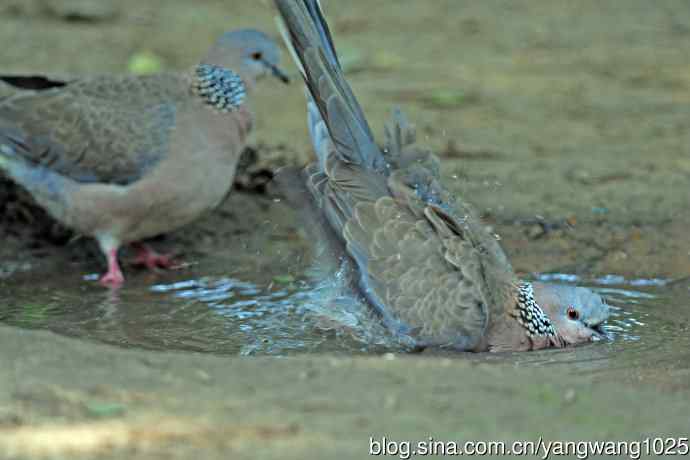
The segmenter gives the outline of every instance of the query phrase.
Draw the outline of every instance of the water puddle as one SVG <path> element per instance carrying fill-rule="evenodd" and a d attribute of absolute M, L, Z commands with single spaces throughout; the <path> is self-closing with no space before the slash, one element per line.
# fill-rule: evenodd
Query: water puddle
<path fill-rule="evenodd" d="M 19 275 L 2 280 L 0 322 L 21 327 L 48 329 L 61 334 L 123 346 L 159 350 L 176 350 L 235 355 L 287 355 L 297 353 L 376 353 L 402 351 L 396 339 L 381 325 L 366 306 L 351 297 L 342 272 L 320 276 L 307 268 L 297 276 L 285 276 L 278 266 L 273 273 L 236 270 L 227 275 L 225 262 L 203 266 L 204 274 L 188 270 L 133 278 L 118 292 L 105 291 L 94 282 L 76 281 L 73 273 L 61 274 L 36 282 Z M 483 362 L 508 362 L 516 366 L 564 366 L 586 372 L 668 365 L 676 367 L 680 360 L 687 367 L 687 354 L 690 349 L 690 282 L 659 280 L 629 280 L 616 276 L 582 279 L 566 274 L 535 275 L 538 280 L 588 286 L 604 296 L 614 311 L 605 329 L 609 339 L 588 345 L 568 349 L 523 353 L 462 355 L 467 359 Z"/>
<path fill-rule="evenodd" d="M 690 280 L 679 281 L 656 279 L 626 279 L 616 274 L 592 279 L 581 279 L 574 275 L 564 274 L 535 275 L 536 280 L 555 283 L 574 284 L 589 287 L 603 296 L 612 309 L 611 316 L 604 328 L 609 339 L 596 343 L 572 348 L 525 353 L 515 353 L 498 356 L 484 354 L 478 359 L 490 361 L 509 361 L 516 366 L 528 365 L 535 366 L 550 366 L 559 371 L 565 370 L 589 373 L 615 372 L 673 372 L 690 367 L 687 357 L 690 352 Z"/>

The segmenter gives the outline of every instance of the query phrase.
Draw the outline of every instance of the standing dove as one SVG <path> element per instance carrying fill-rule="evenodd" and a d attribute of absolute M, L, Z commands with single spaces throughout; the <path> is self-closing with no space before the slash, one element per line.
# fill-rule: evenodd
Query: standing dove
<path fill-rule="evenodd" d="M 246 137 L 252 126 L 252 115 L 243 103 L 246 92 L 260 76 L 270 73 L 287 83 L 287 77 L 278 69 L 279 47 L 260 31 L 246 29 L 223 33 L 199 65 L 187 73 L 164 73 L 146 76 L 99 76 L 54 83 L 53 88 L 37 91 L 21 91 L 0 99 L 0 170 L 26 189 L 54 218 L 80 233 L 95 237 L 107 259 L 108 271 L 100 280 L 103 285 L 118 286 L 125 281 L 117 259 L 118 248 L 133 242 L 140 253 L 138 261 L 151 268 L 169 266 L 171 258 L 157 253 L 139 241 L 183 226 L 219 203 L 229 190 Z"/>
<path fill-rule="evenodd" d="M 520 282 L 500 246 L 464 201 L 451 195 L 440 181 L 438 160 L 432 155 L 414 147 L 414 130 L 397 111 L 386 128 L 387 144 L 383 151 L 378 147 L 360 106 L 345 79 L 326 23 L 317 0 L 274 0 L 282 18 L 280 25 L 285 39 L 306 83 L 308 104 L 308 126 L 318 161 L 301 172 L 283 171 L 282 183 L 294 187 L 305 183 L 312 206 L 323 216 L 329 239 L 356 265 L 355 281 L 362 298 L 378 312 L 387 326 L 412 348 L 441 347 L 466 351 L 487 351 L 528 350 L 571 345 L 592 340 L 610 312 L 599 295 L 585 288 Z"/>

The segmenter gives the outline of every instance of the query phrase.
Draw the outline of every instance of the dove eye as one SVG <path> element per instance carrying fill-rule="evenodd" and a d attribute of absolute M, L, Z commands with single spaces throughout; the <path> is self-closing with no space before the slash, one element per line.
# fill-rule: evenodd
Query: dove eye
<path fill-rule="evenodd" d="M 568 307 L 567 312 L 568 319 L 575 320 L 579 319 L 579 312 L 573 307 Z"/>
<path fill-rule="evenodd" d="M 262 58 L 262 53 L 260 52 L 255 52 L 251 54 L 251 58 L 254 60 L 261 60 Z"/>

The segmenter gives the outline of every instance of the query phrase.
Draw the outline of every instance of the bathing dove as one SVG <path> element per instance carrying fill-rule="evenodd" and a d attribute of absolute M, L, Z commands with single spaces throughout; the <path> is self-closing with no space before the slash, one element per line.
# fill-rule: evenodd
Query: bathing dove
<path fill-rule="evenodd" d="M 318 161 L 301 172 L 282 170 L 288 184 L 299 173 L 312 204 L 324 218 L 331 237 L 356 267 L 355 281 L 362 298 L 379 313 L 384 323 L 412 348 L 439 347 L 468 351 L 487 351 L 527 350 L 581 343 L 599 336 L 599 327 L 608 318 L 608 307 L 598 295 L 585 288 L 522 282 L 515 275 L 507 258 L 493 235 L 488 232 L 467 203 L 451 194 L 440 181 L 438 160 L 431 154 L 414 146 L 414 130 L 397 111 L 386 129 L 387 143 L 383 151 L 377 146 L 361 108 L 344 77 L 327 25 L 317 0 L 274 0 L 282 18 L 281 28 L 285 39 L 306 83 L 308 103 L 308 126 Z"/>
<path fill-rule="evenodd" d="M 252 124 L 252 115 L 243 103 L 247 87 L 251 88 L 259 77 L 269 73 L 286 82 L 288 78 L 278 69 L 279 47 L 260 31 L 246 29 L 228 32 L 221 36 L 198 66 L 186 73 L 168 73 L 145 76 L 99 76 L 54 83 L 54 87 L 38 91 L 20 91 L 0 98 L 0 168 L 13 180 L 27 189 L 38 203 L 60 222 L 82 234 L 94 236 L 108 260 L 108 272 L 100 279 L 103 285 L 118 286 L 124 281 L 117 257 L 118 248 L 132 242 L 139 250 L 139 261 L 151 267 L 170 265 L 170 259 L 137 242 L 185 225 L 221 201 L 231 186 L 237 162 Z M 30 83 L 39 77 L 27 77 L 22 81 Z"/>

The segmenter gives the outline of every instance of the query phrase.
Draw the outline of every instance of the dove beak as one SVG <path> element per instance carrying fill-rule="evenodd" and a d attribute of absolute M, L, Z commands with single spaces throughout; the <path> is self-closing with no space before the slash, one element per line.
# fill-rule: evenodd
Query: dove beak
<path fill-rule="evenodd" d="M 284 83 L 287 84 L 291 81 L 285 72 L 275 65 L 265 60 L 260 61 L 270 70 L 272 75 Z"/>
<path fill-rule="evenodd" d="M 608 338 L 608 336 L 606 332 L 603 327 L 603 323 L 599 323 L 599 324 L 591 326 L 590 327 L 593 333 L 592 336 L 592 341 L 599 341 L 604 340 Z"/>

